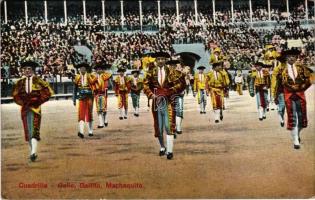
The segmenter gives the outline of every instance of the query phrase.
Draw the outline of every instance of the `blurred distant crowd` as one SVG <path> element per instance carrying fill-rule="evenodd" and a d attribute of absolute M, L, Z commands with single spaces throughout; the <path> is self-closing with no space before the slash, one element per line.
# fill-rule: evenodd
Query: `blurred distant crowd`
<path fill-rule="evenodd" d="M 82 15 L 69 15 L 68 23 L 64 25 L 63 10 L 50 6 L 48 12 L 52 16 L 47 24 L 43 22 L 43 14 L 40 6 L 29 7 L 29 24 L 25 23 L 23 7 L 17 8 L 15 12 L 23 15 L 16 15 L 9 10 L 8 16 L 9 20 L 7 24 L 1 21 L 1 79 L 19 78 L 22 74 L 19 63 L 28 58 L 35 59 L 40 65 L 35 72 L 46 79 L 57 75 L 72 78 L 75 72 L 73 68 L 77 55 L 74 45 L 86 45 L 92 52 L 93 56 L 92 63 L 99 59 L 113 65 L 119 59 L 126 59 L 131 67 L 134 61 L 140 57 L 145 52 L 165 51 L 171 54 L 175 54 L 172 44 L 203 43 L 206 51 L 210 53 L 213 48 L 219 46 L 227 57 L 231 69 L 250 69 L 253 62 L 258 60 L 266 44 L 271 43 L 279 50 L 288 48 L 288 40 L 301 40 L 303 45 L 302 52 L 308 65 L 315 65 L 314 28 L 308 29 L 302 28 L 299 19 L 305 19 L 305 9 L 302 2 L 293 7 L 289 19 L 283 15 L 281 9 L 275 8 L 271 9 L 271 20 L 279 22 L 285 20 L 285 26 L 276 26 L 272 29 L 252 28 L 249 23 L 249 7 L 235 7 L 234 22 L 243 22 L 240 24 L 232 23 L 232 16 L 229 9 L 218 9 L 216 13 L 216 23 L 214 23 L 211 7 L 199 4 L 198 23 L 195 22 L 193 7 L 181 7 L 179 20 L 177 20 L 175 7 L 163 8 L 161 12 L 161 28 L 155 32 L 128 32 L 104 31 L 102 24 L 102 19 L 100 15 L 96 16 L 96 12 L 101 13 L 101 6 L 90 7 L 87 11 L 87 24 L 82 23 Z M 139 10 L 125 7 L 123 22 L 125 27 L 140 26 Z M 143 26 L 149 25 L 158 27 L 158 18 L 156 5 L 143 10 Z M 121 27 L 120 9 L 106 8 L 106 25 L 112 27 Z M 257 6 L 253 11 L 253 21 L 267 21 L 269 16 L 265 8 Z M 82 5 L 68 6 L 68 13 L 73 13 L 77 10 L 82 10 Z M 314 9 L 309 8 L 309 18 L 313 16 Z"/>

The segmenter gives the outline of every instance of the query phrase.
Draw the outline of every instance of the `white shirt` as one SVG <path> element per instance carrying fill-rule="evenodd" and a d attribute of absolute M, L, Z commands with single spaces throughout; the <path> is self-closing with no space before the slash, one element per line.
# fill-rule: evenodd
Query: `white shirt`
<path fill-rule="evenodd" d="M 294 65 L 290 65 L 288 62 L 287 64 L 288 74 L 293 81 L 295 82 L 295 78 L 297 77 L 297 70 L 295 65 L 293 64 Z"/>
<path fill-rule="evenodd" d="M 87 84 L 87 73 L 83 74 L 85 75 L 80 74 L 81 76 L 81 84 L 82 86 L 86 86 Z"/>
<path fill-rule="evenodd" d="M 137 84 L 138 78 L 135 78 L 134 76 L 134 85 L 137 86 Z"/>
<path fill-rule="evenodd" d="M 236 76 L 235 79 L 235 83 L 242 83 L 243 79 L 243 77 L 241 76 Z"/>
<path fill-rule="evenodd" d="M 260 71 L 256 71 L 258 72 L 258 76 L 261 78 L 263 78 L 263 71 L 261 69 Z"/>
<path fill-rule="evenodd" d="M 25 88 L 26 93 L 31 93 L 32 89 L 32 82 L 33 76 L 29 77 L 26 77 Z"/>
<path fill-rule="evenodd" d="M 100 85 L 102 83 L 101 76 L 100 74 L 97 74 L 98 82 Z"/>
<path fill-rule="evenodd" d="M 199 79 L 201 83 L 204 81 L 204 74 L 199 74 Z"/>
<path fill-rule="evenodd" d="M 125 84 L 124 76 L 120 76 L 120 84 L 123 85 Z"/>
<path fill-rule="evenodd" d="M 214 71 L 214 76 L 216 81 L 218 78 L 217 71 Z"/>
<path fill-rule="evenodd" d="M 165 72 L 164 67 L 158 67 L 158 81 L 161 86 L 162 86 L 165 80 Z"/>

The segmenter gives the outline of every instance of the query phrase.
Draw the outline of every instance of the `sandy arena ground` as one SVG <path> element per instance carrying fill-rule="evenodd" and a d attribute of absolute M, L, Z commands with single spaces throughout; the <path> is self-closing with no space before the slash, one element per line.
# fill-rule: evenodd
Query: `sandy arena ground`
<path fill-rule="evenodd" d="M 302 145 L 300 150 L 294 150 L 291 140 L 290 132 L 280 127 L 276 111 L 267 112 L 267 119 L 262 122 L 258 120 L 255 98 L 251 98 L 246 91 L 243 96 L 238 96 L 235 92 L 231 92 L 227 110 L 224 113 L 224 121 L 218 124 L 214 123 L 208 100 L 207 115 L 199 115 L 198 104 L 191 94 L 184 99 L 184 108 L 183 133 L 175 140 L 174 159 L 169 161 L 164 157 L 158 156 L 159 147 L 157 139 L 153 137 L 153 122 L 151 114 L 146 107 L 146 96 L 141 97 L 141 112 L 139 118 L 134 117 L 130 111 L 128 120 L 119 121 L 115 97 L 109 97 L 109 127 L 97 130 L 97 117 L 94 111 L 94 137 L 82 139 L 77 137 L 77 112 L 71 100 L 50 101 L 42 106 L 43 112 L 41 135 L 42 140 L 39 147 L 39 159 L 34 163 L 30 163 L 28 159 L 28 145 L 24 139 L 19 107 L 14 104 L 1 105 L 2 123 L 2 155 L 1 159 L 2 177 L 2 197 L 11 199 L 28 198 L 135 198 L 309 198 L 315 196 L 315 148 L 314 97 L 314 86 L 307 91 L 309 127 L 302 131 Z M 47 184 L 47 188 L 38 189 L 30 188 L 22 188 L 23 184 L 31 184 L 38 183 Z M 135 188 L 110 188 L 105 186 L 110 183 L 115 184 L 134 184 Z M 59 183 L 72 184 L 73 188 L 65 188 L 57 187 Z M 90 184 L 91 188 L 81 188 L 79 183 Z M 132 104 L 129 97 L 130 110 Z"/>

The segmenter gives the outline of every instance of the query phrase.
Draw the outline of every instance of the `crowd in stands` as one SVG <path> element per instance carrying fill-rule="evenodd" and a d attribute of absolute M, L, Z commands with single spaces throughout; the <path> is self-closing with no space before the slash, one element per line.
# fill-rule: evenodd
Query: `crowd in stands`
<path fill-rule="evenodd" d="M 76 56 L 74 45 L 85 45 L 93 52 L 93 60 L 100 58 L 108 63 L 112 64 L 118 59 L 124 58 L 131 63 L 135 58 L 140 56 L 147 51 L 164 51 L 175 54 L 172 44 L 185 43 L 204 43 L 207 51 L 211 51 L 212 46 L 220 46 L 226 55 L 233 69 L 248 69 L 253 61 L 257 60 L 265 44 L 272 42 L 279 48 L 285 48 L 289 39 L 301 39 L 304 45 L 303 52 L 310 64 L 315 64 L 314 57 L 315 52 L 314 45 L 314 29 L 303 29 L 297 20 L 305 17 L 305 10 L 303 5 L 293 9 L 292 18 L 286 22 L 286 27 L 275 27 L 271 29 L 252 29 L 248 23 L 238 25 L 231 23 L 231 13 L 227 10 L 217 11 L 217 23 L 213 24 L 213 17 L 211 13 L 211 8 L 199 6 L 200 10 L 198 23 L 195 23 L 194 12 L 192 8 L 182 8 L 179 23 L 176 19 L 176 11 L 172 8 L 166 8 L 162 10 L 162 27 L 156 32 L 116 32 L 104 31 L 100 16 L 94 16 L 96 10 L 88 12 L 87 26 L 82 23 L 82 16 L 78 15 L 69 16 L 67 25 L 63 23 L 62 17 L 51 17 L 48 24 L 43 23 L 43 14 L 34 7 L 29 8 L 30 15 L 28 25 L 22 16 L 14 18 L 9 14 L 10 19 L 7 25 L 1 21 L 1 74 L 2 78 L 16 78 L 21 77 L 22 73 L 19 67 L 21 62 L 29 57 L 36 59 L 41 65 L 35 72 L 47 78 L 57 75 L 72 77 L 74 72 L 73 67 Z M 128 26 L 140 26 L 139 11 L 126 8 L 124 24 Z M 144 11 L 143 24 L 158 26 L 157 11 L 156 6 Z M 112 26 L 121 26 L 120 11 L 116 9 L 106 13 L 106 24 Z M 235 22 L 249 22 L 249 9 L 235 9 Z M 255 21 L 264 21 L 268 19 L 268 14 L 264 8 L 258 8 L 254 10 L 253 17 Z M 284 20 L 279 10 L 273 9 L 271 13 L 272 20 Z M 74 12 L 77 8 L 70 6 L 68 13 Z M 50 13 L 54 8 L 49 8 Z M 99 5 L 94 9 L 100 9 Z"/>

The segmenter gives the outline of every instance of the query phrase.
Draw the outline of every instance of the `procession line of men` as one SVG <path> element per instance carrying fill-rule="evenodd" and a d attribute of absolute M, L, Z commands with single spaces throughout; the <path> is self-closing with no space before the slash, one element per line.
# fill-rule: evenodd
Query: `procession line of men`
<path fill-rule="evenodd" d="M 158 139 L 160 147 L 159 156 L 167 155 L 167 159 L 173 159 L 174 140 L 177 134 L 183 133 L 181 127 L 183 116 L 183 99 L 186 87 L 186 81 L 181 58 L 173 60 L 168 53 L 158 52 L 150 55 L 154 60 L 146 70 L 144 79 L 139 77 L 140 72 L 138 68 L 132 71 L 133 77 L 125 76 L 126 66 L 120 66 L 118 70 L 119 74 L 114 81 L 114 88 L 120 114 L 119 120 L 127 119 L 128 111 L 128 97 L 130 92 L 134 109 L 134 116 L 139 117 L 139 105 L 140 93 L 142 89 L 148 98 L 152 100 L 152 112 L 154 124 L 154 136 Z M 307 126 L 307 116 L 305 92 L 311 85 L 310 79 L 312 71 L 297 60 L 301 52 L 297 49 L 285 50 L 276 57 L 278 66 L 262 61 L 256 62 L 250 76 L 249 94 L 256 97 L 259 120 L 263 121 L 266 117 L 266 111 L 270 102 L 267 90 L 271 90 L 271 101 L 278 105 L 278 113 L 281 127 L 284 127 L 284 113 L 287 109 L 287 129 L 291 131 L 294 149 L 299 149 L 301 140 L 301 130 Z M 79 71 L 74 80 L 73 104 L 76 105 L 78 99 L 78 120 L 79 126 L 78 136 L 84 139 L 84 127 L 87 122 L 88 135 L 93 137 L 93 105 L 95 100 L 99 123 L 98 128 L 108 127 L 107 108 L 108 89 L 112 86 L 112 74 L 106 71 L 111 66 L 104 63 L 99 63 L 94 66 L 96 73 L 90 73 L 91 66 L 83 62 L 75 66 Z M 17 81 L 13 89 L 13 100 L 22 107 L 21 112 L 25 136 L 25 140 L 29 142 L 30 150 L 30 160 L 34 161 L 38 158 L 37 151 L 38 142 L 40 139 L 41 105 L 48 100 L 54 94 L 48 83 L 33 74 L 38 64 L 31 61 L 26 61 L 21 64 L 26 76 Z M 212 61 L 213 70 L 206 74 L 204 72 L 205 66 L 198 66 L 199 71 L 195 76 L 194 89 L 194 96 L 198 93 L 198 102 L 200 106 L 200 114 L 206 113 L 205 109 L 207 96 L 210 94 L 215 124 L 223 120 L 224 100 L 230 81 L 227 71 L 223 68 L 223 61 L 212 55 Z M 166 133 L 166 146 L 164 140 L 164 129 Z"/>
<path fill-rule="evenodd" d="M 285 109 L 287 112 L 287 129 L 291 131 L 294 149 L 300 149 L 301 139 L 301 130 L 306 127 L 308 122 L 307 118 L 307 114 L 305 92 L 311 85 L 311 75 L 313 71 L 302 64 L 301 60 L 299 58 L 301 51 L 295 48 L 283 51 L 281 53 L 275 52 L 274 46 L 268 45 L 266 49 L 267 59 L 256 63 L 255 68 L 251 73 L 250 77 L 251 77 L 249 88 L 250 96 L 256 96 L 256 98 L 259 116 L 259 120 L 266 119 L 266 111 L 270 102 L 277 104 L 278 115 L 281 127 L 284 127 L 285 123 L 284 119 Z"/>
<path fill-rule="evenodd" d="M 285 126 L 284 117 L 285 110 L 287 110 L 287 129 L 291 131 L 294 149 L 299 149 L 301 140 L 300 133 L 303 128 L 307 127 L 307 118 L 306 101 L 304 92 L 310 87 L 312 70 L 304 66 L 299 58 L 301 52 L 295 48 L 283 51 L 280 53 L 276 51 L 274 45 L 268 44 L 266 47 L 263 59 L 253 64 L 254 68 L 250 73 L 249 92 L 250 96 L 256 96 L 258 115 L 260 121 L 266 120 L 266 112 L 269 111 L 269 104 L 276 104 L 281 128 Z M 224 58 L 220 48 L 216 47 L 210 57 L 210 63 L 214 68 L 206 75 L 204 72 L 205 66 L 198 66 L 199 73 L 195 74 L 194 81 L 194 97 L 197 93 L 198 104 L 200 105 L 200 114 L 206 113 L 205 108 L 207 103 L 206 98 L 210 92 L 212 106 L 216 123 L 223 119 L 224 99 L 227 95 L 227 90 L 230 80 L 227 72 L 222 65 Z M 240 96 L 242 94 L 243 78 L 241 72 L 237 70 L 237 76 L 235 77 L 236 89 Z"/>
<path fill-rule="evenodd" d="M 112 74 L 106 71 L 112 66 L 105 63 L 99 63 L 94 66 L 95 73 L 91 73 L 91 66 L 85 62 L 81 62 L 80 64 L 75 65 L 79 72 L 74 78 L 73 101 L 75 107 L 78 99 L 78 135 L 80 138 L 84 138 L 84 133 L 85 123 L 87 124 L 88 136 L 93 136 L 93 106 L 95 101 L 99 122 L 98 128 L 108 127 L 107 102 L 109 88 L 113 87 Z M 22 107 L 21 110 L 21 114 L 24 128 L 25 140 L 29 142 L 30 150 L 30 160 L 34 161 L 38 158 L 37 151 L 38 142 L 40 139 L 40 134 L 41 112 L 40 105 L 46 102 L 53 95 L 53 91 L 47 82 L 46 82 L 34 74 L 35 70 L 38 65 L 36 62 L 29 60 L 22 63 L 21 67 L 24 71 L 25 77 L 22 77 L 14 86 L 12 95 L 15 102 Z M 134 70 L 133 72 L 134 78 L 125 77 L 123 72 L 115 79 L 114 86 L 120 112 L 120 119 L 122 119 L 122 108 L 125 108 L 125 113 L 124 118 L 127 119 L 128 99 L 128 95 L 131 88 L 132 101 L 135 111 L 134 116 L 139 117 L 139 103 L 140 93 L 142 89 L 143 80 L 139 76 L 139 70 Z M 120 72 L 125 70 L 119 69 Z"/>
<path fill-rule="evenodd" d="M 76 106 L 76 100 L 79 100 L 78 112 L 79 114 L 79 129 L 78 136 L 84 139 L 84 122 L 88 122 L 88 130 L 89 136 L 93 136 L 93 127 L 92 123 L 93 107 L 93 95 L 96 103 L 96 109 L 98 114 L 99 120 L 98 128 L 108 127 L 107 106 L 108 90 L 113 87 L 117 98 L 117 106 L 119 110 L 119 120 L 127 119 L 128 113 L 128 106 L 129 94 L 131 93 L 133 107 L 134 109 L 134 116 L 139 117 L 139 107 L 140 96 L 143 86 L 143 79 L 139 77 L 140 70 L 132 70 L 133 77 L 125 76 L 126 69 L 126 65 L 120 66 L 117 71 L 119 73 L 113 82 L 111 72 L 103 71 L 110 68 L 111 66 L 105 63 L 100 63 L 95 65 L 96 73 L 89 73 L 91 67 L 87 63 L 82 63 L 76 66 L 79 70 L 79 73 L 76 77 L 74 83 L 74 88 L 73 101 Z"/>

